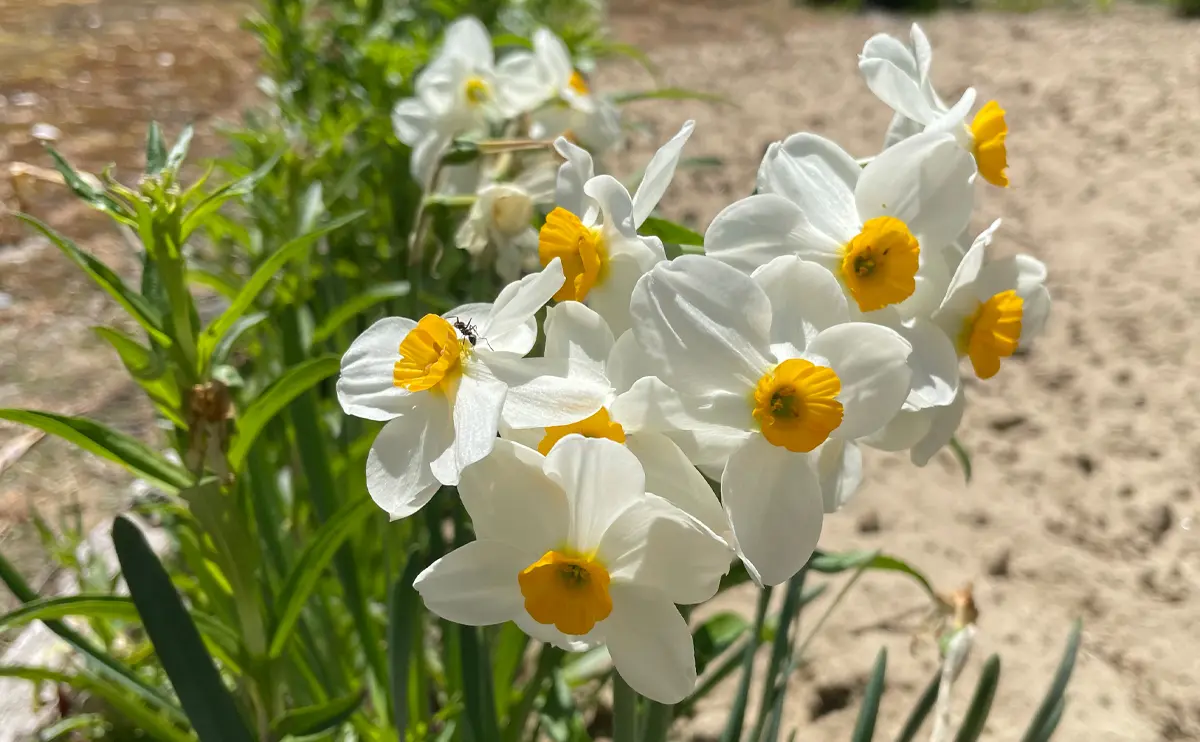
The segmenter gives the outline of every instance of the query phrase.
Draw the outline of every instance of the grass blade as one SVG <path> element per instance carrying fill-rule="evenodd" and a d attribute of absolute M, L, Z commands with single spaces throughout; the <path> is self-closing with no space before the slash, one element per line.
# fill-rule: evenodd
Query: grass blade
<path fill-rule="evenodd" d="M 652 90 L 626 93 L 613 96 L 613 101 L 619 105 L 646 100 L 693 100 L 730 105 L 736 105 L 729 99 L 720 95 L 676 87 L 668 87 Z"/>
<path fill-rule="evenodd" d="M 1081 638 L 1082 624 L 1078 619 L 1074 624 L 1068 639 L 1067 645 L 1051 685 L 1023 737 L 1021 742 L 1040 742 L 1047 739 L 1057 725 L 1064 704 L 1063 695 L 1072 674 Z"/>
<path fill-rule="evenodd" d="M 1001 663 L 998 655 L 992 654 L 986 662 L 982 671 L 970 704 L 966 713 L 959 731 L 955 738 L 955 742 L 975 742 L 982 733 L 988 717 L 997 688 L 1000 675 Z"/>
<path fill-rule="evenodd" d="M 293 366 L 282 376 L 246 407 L 237 420 L 238 431 L 231 444 L 228 456 L 231 469 L 239 473 L 243 468 L 248 454 L 256 438 L 268 424 L 293 401 L 319 383 L 337 373 L 340 367 L 340 359 L 333 354 L 307 360 Z"/>
<path fill-rule="evenodd" d="M 738 742 L 742 734 L 751 682 L 753 678 L 753 667 L 754 657 L 759 645 L 758 639 L 762 636 L 767 611 L 773 588 L 764 586 L 759 592 L 751 638 L 743 650 L 741 669 L 742 673 L 734 701 L 730 708 L 730 714 L 720 742 Z"/>
<path fill-rule="evenodd" d="M 388 656 L 393 725 L 401 739 L 405 738 L 408 725 L 408 688 L 410 673 L 410 660 L 414 646 L 414 634 L 421 616 L 418 595 L 412 585 L 424 566 L 422 560 L 414 553 L 409 558 L 404 571 L 392 586 L 388 632 Z"/>
<path fill-rule="evenodd" d="M 157 122 L 151 121 L 148 128 L 145 152 L 146 160 L 145 172 L 149 175 L 156 175 L 162 171 L 167 161 L 167 154 L 160 127 Z"/>
<path fill-rule="evenodd" d="M 316 347 L 330 338 L 344 324 L 358 315 L 385 301 L 406 296 L 411 288 L 407 281 L 398 281 L 374 286 L 333 309 L 314 330 L 312 336 L 312 345 Z"/>
<path fill-rule="evenodd" d="M 879 653 L 865 691 L 863 701 L 853 734 L 851 738 L 852 742 L 871 742 L 874 734 L 881 698 L 884 688 L 887 660 L 887 651 L 884 647 Z"/>
<path fill-rule="evenodd" d="M 941 667 L 934 673 L 930 682 L 919 698 L 896 739 L 896 742 L 912 742 L 925 720 L 933 709 L 937 698 L 941 675 Z"/>
<path fill-rule="evenodd" d="M 784 601 L 779 614 L 767 671 L 764 677 L 764 689 L 760 702 L 757 720 L 750 736 L 751 742 L 758 742 L 767 726 L 773 708 L 778 707 L 781 714 L 782 704 L 776 705 L 776 696 L 786 696 L 786 680 L 789 675 L 787 663 L 795 642 L 792 630 L 799 609 L 799 601 L 808 571 L 806 567 L 788 580 Z"/>
<path fill-rule="evenodd" d="M 837 554 L 819 552 L 813 556 L 809 566 L 814 571 L 826 574 L 836 574 L 844 571 L 858 569 L 884 571 L 894 571 L 909 575 L 919 583 L 929 596 L 936 598 L 936 591 L 926 576 L 906 562 L 898 558 L 882 554 L 877 551 L 851 551 Z"/>
<path fill-rule="evenodd" d="M 365 496 L 357 501 L 344 506 L 319 529 L 300 556 L 278 596 L 279 618 L 274 629 L 269 647 L 269 656 L 276 659 L 282 654 L 293 628 L 318 581 L 345 540 L 356 531 L 374 510 L 372 501 Z"/>
<path fill-rule="evenodd" d="M 160 662 L 201 742 L 253 742 L 254 738 L 247 728 L 232 696 L 226 687 L 167 573 L 137 526 L 124 517 L 118 517 L 113 524 L 112 537 L 123 575 Z"/>
<path fill-rule="evenodd" d="M 0 409 L 0 419 L 24 424 L 62 438 L 85 450 L 122 466 L 137 475 L 173 493 L 190 485 L 192 480 L 186 471 L 140 441 L 89 419 L 31 410 Z"/>
<path fill-rule="evenodd" d="M 972 464 L 971 457 L 968 451 L 957 437 L 952 437 L 949 445 L 951 450 L 962 469 L 965 481 L 970 484 L 972 477 Z"/>
<path fill-rule="evenodd" d="M 285 713 L 272 723 L 272 730 L 277 738 L 288 736 L 303 737 L 332 732 L 346 722 L 360 707 L 365 697 L 365 692 L 359 691 L 325 703 L 291 710 Z"/>

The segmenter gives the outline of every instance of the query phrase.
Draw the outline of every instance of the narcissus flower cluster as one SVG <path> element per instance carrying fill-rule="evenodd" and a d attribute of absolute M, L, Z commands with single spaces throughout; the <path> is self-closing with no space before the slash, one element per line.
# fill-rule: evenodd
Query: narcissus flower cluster
<path fill-rule="evenodd" d="M 558 173 L 481 175 L 477 197 L 456 234 L 459 246 L 475 254 L 496 248 L 513 280 L 491 304 L 467 304 L 440 315 L 380 320 L 358 338 L 344 356 L 337 394 L 346 413 L 384 423 L 367 460 L 367 490 L 392 519 L 414 515 L 442 488 L 456 487 L 477 538 L 428 566 L 415 586 L 433 613 L 470 626 L 513 621 L 532 637 L 573 651 L 605 644 L 617 671 L 637 692 L 663 703 L 678 702 L 697 680 L 691 638 L 679 607 L 705 602 L 737 558 L 760 585 L 782 584 L 803 568 L 817 546 L 823 520 L 853 497 L 863 478 L 863 447 L 905 452 L 921 467 L 954 436 L 965 408 L 964 372 L 988 380 L 1043 329 L 1049 310 L 1045 265 L 1030 256 L 991 257 L 1000 221 L 977 234 L 970 229 L 978 188 L 1008 185 L 1005 113 L 995 101 L 976 107 L 973 89 L 948 107 L 932 88 L 929 42 L 916 25 L 907 43 L 882 34 L 867 41 L 859 60 L 867 87 L 896 112 L 881 153 L 858 159 L 825 137 L 799 132 L 769 147 L 747 196 L 717 214 L 698 245 L 681 248 L 640 232 L 668 188 L 695 126 L 689 121 L 651 157 L 635 190 L 597 169 L 594 152 L 611 144 L 615 116 L 574 67 L 564 45 L 546 30 L 535 34 L 532 51 L 512 52 L 497 63 L 483 27 L 468 18 L 447 30 L 442 52 L 417 78 L 418 97 L 396 106 L 396 131 L 414 150 L 415 167 L 434 168 L 453 137 L 524 113 L 536 136 L 557 136 Z"/>

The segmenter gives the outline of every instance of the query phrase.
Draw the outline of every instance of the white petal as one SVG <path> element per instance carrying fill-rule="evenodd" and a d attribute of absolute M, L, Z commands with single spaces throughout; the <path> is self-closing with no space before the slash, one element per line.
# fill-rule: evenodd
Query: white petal
<path fill-rule="evenodd" d="M 973 204 L 976 169 L 974 159 L 948 134 L 925 132 L 892 146 L 878 156 L 863 170 L 855 194 L 858 211 L 864 221 L 879 216 L 891 216 L 903 221 L 917 238 L 923 250 L 940 249 L 952 243 L 968 224 Z"/>
<path fill-rule="evenodd" d="M 627 434 L 625 445 L 639 458 L 646 475 L 646 491 L 661 497 L 698 520 L 719 536 L 724 536 L 729 529 L 728 521 L 718 498 L 705 478 L 697 471 L 677 444 L 664 434 L 643 432 Z"/>
<path fill-rule="evenodd" d="M 555 149 L 565 160 L 558 170 L 556 192 L 556 201 L 558 205 L 577 215 L 582 217 L 586 211 L 587 200 L 584 190 L 585 184 L 593 177 L 594 169 L 591 155 L 585 150 L 561 137 L 555 141 Z"/>
<path fill-rule="evenodd" d="M 505 354 L 484 352 L 477 352 L 477 356 L 495 377 L 508 386 L 507 402 L 503 411 L 504 423 L 514 428 L 540 428 L 570 424 L 585 419 L 599 410 L 611 393 L 611 387 L 602 370 L 590 363 L 560 358 L 518 358 Z"/>
<path fill-rule="evenodd" d="M 821 484 L 824 511 L 826 514 L 835 512 L 845 505 L 859 489 L 863 478 L 861 448 L 855 443 L 834 438 L 824 443 L 817 452 L 817 466 Z"/>
<path fill-rule="evenodd" d="M 605 226 L 616 230 L 628 238 L 636 237 L 636 232 L 632 221 L 633 207 L 631 198 L 625 187 L 611 175 L 602 174 L 592 178 L 584 186 L 584 192 L 598 204 Z"/>
<path fill-rule="evenodd" d="M 694 650 L 688 626 L 676 608 L 667 598 L 656 591 L 631 585 L 614 585 L 610 588 L 614 609 L 604 624 L 607 645 L 616 670 L 634 691 L 656 702 L 670 704 L 679 702 L 693 691 L 696 680 Z"/>
<path fill-rule="evenodd" d="M 463 102 L 462 92 L 466 79 L 472 74 L 472 64 L 468 61 L 451 55 L 442 55 L 434 59 L 415 77 L 414 92 L 429 112 L 431 125 L 443 125 L 447 120 L 459 118 L 459 109 Z"/>
<path fill-rule="evenodd" d="M 591 362 L 604 369 L 615 341 L 609 326 L 600 315 L 583 304 L 575 301 L 566 301 L 549 308 L 544 322 L 545 342 L 544 356 L 548 358 L 568 358 Z"/>
<path fill-rule="evenodd" d="M 537 336 L 537 320 L 532 316 L 523 324 L 499 336 L 484 336 L 484 328 L 488 325 L 494 310 L 494 305 L 490 303 L 470 303 L 456 307 L 441 316 L 452 324 L 459 323 L 472 328 L 478 337 L 478 341 L 486 350 L 505 352 L 523 356 L 534 346 Z M 460 336 L 464 335 L 461 329 L 456 328 Z"/>
<path fill-rule="evenodd" d="M 657 374 L 657 369 L 651 362 L 646 353 L 637 342 L 632 330 L 627 330 L 617 338 L 606 361 L 606 373 L 615 392 L 619 394 L 629 390 L 637 380 Z"/>
<path fill-rule="evenodd" d="M 534 33 L 532 40 L 534 52 L 541 66 L 547 81 L 556 91 L 567 87 L 574 70 L 573 63 L 568 49 L 563 41 L 550 30 L 544 27 L 540 27 Z"/>
<path fill-rule="evenodd" d="M 986 251 L 1001 220 L 996 220 L 991 226 L 977 237 L 960 262 L 948 286 L 945 298 L 932 319 L 951 337 L 956 337 L 962 326 L 962 322 L 973 312 L 977 302 L 981 300 L 977 288 L 978 280 L 986 259 Z"/>
<path fill-rule="evenodd" d="M 571 547 L 584 553 L 596 549 L 612 522 L 631 505 L 645 498 L 645 476 L 636 456 L 622 445 L 607 439 L 591 439 L 573 433 L 559 441 L 546 456 L 544 472 L 562 487 L 567 497 L 570 524 L 567 542 Z"/>
<path fill-rule="evenodd" d="M 844 408 L 843 423 L 833 432 L 836 436 L 848 440 L 864 436 L 884 426 L 900 408 L 910 389 L 911 372 L 906 362 L 912 347 L 895 331 L 879 325 L 855 322 L 835 326 L 819 333 L 807 348 L 807 354 L 825 359 L 841 381 L 841 392 L 838 397 Z"/>
<path fill-rule="evenodd" d="M 466 16 L 455 21 L 445 31 L 440 54 L 444 56 L 454 56 L 471 62 L 481 67 L 491 68 L 494 58 L 491 39 L 485 27 L 477 18 Z"/>
<path fill-rule="evenodd" d="M 413 146 L 422 138 L 432 125 L 430 112 L 423 102 L 416 98 L 408 98 L 398 102 L 392 111 L 392 119 L 393 127 L 397 137 L 402 143 Z"/>
<path fill-rule="evenodd" d="M 695 122 L 690 120 L 685 122 L 680 131 L 657 151 L 646 167 L 642 180 L 632 198 L 632 214 L 634 227 L 640 227 L 657 205 L 670 184 L 681 156 L 683 148 L 694 130 Z"/>
<path fill-rule="evenodd" d="M 882 451 L 902 451 L 910 449 L 919 443 L 930 431 L 933 420 L 942 407 L 913 410 L 903 409 L 885 426 L 869 436 L 860 439 L 862 443 Z"/>
<path fill-rule="evenodd" d="M 583 652 L 600 645 L 600 639 L 590 637 L 603 633 L 595 629 L 588 637 L 582 637 L 565 634 L 559 631 L 551 624 L 541 624 L 533 620 L 523 609 L 513 620 L 515 624 L 531 637 L 536 640 L 548 643 L 570 652 Z"/>
<path fill-rule="evenodd" d="M 759 169 L 758 178 L 759 191 L 780 194 L 798 205 L 812 227 L 839 244 L 844 244 L 860 231 L 861 222 L 854 200 L 854 191 L 861 169 L 851 156 L 833 142 L 813 134 L 802 133 L 790 136 L 780 144 L 771 146 Z"/>
<path fill-rule="evenodd" d="M 684 255 L 670 262 L 658 264 L 637 283 L 631 301 L 631 314 L 639 319 L 633 329 L 639 343 L 662 370 L 660 376 L 680 391 L 704 394 L 716 390 L 751 389 L 770 365 L 769 354 L 770 301 L 765 294 L 748 276 L 725 264 L 707 257 Z"/>
<path fill-rule="evenodd" d="M 882 101 L 894 110 L 908 118 L 927 125 L 936 117 L 938 112 L 933 110 L 921 90 L 916 63 L 910 50 L 900 42 L 892 37 L 881 34 L 869 39 L 860 57 L 859 68 L 869 89 Z"/>
<path fill-rule="evenodd" d="M 502 340 L 505 334 L 515 331 L 522 331 L 537 312 L 548 302 L 564 283 L 565 278 L 560 259 L 555 258 L 540 272 L 532 274 L 506 286 L 499 294 L 494 304 L 491 317 L 480 329 L 480 334 L 490 340 L 493 336 Z"/>
<path fill-rule="evenodd" d="M 414 145 L 410 158 L 410 172 L 417 181 L 422 184 L 428 183 L 434 172 L 438 161 L 450 142 L 450 137 L 437 130 L 430 130 Z"/>
<path fill-rule="evenodd" d="M 638 260 L 628 255 L 617 255 L 609 260 L 603 283 L 594 286 L 586 298 L 587 305 L 601 316 L 614 333 L 623 333 L 633 325 L 630 310 L 630 302 L 633 289 L 646 270 Z"/>
<path fill-rule="evenodd" d="M 959 394 L 950 406 L 935 408 L 927 412 L 933 413 L 929 431 L 921 441 L 911 449 L 910 456 L 913 463 L 918 466 L 925 466 L 935 453 L 950 442 L 959 427 L 965 408 L 965 392 L 961 388 Z"/>
<path fill-rule="evenodd" d="M 506 622 L 523 612 L 523 600 L 518 581 L 519 572 L 529 565 L 520 551 L 507 544 L 494 541 L 478 540 L 456 549 L 432 564 L 417 577 L 413 585 L 431 612 L 451 622 L 473 626 L 485 626 Z"/>
<path fill-rule="evenodd" d="M 824 507 L 820 483 L 813 458 L 807 454 L 793 453 L 769 443 L 760 434 L 750 438 L 731 455 L 722 478 L 722 498 L 742 556 L 765 585 L 775 585 L 786 581 L 802 568 L 815 550 L 821 531 Z"/>
<path fill-rule="evenodd" d="M 889 124 L 885 134 L 884 145 L 884 149 L 889 148 L 897 143 L 920 133 L 924 130 L 924 126 L 918 122 L 909 119 L 902 114 L 896 113 Z"/>
<path fill-rule="evenodd" d="M 562 489 L 544 474 L 544 458 L 536 451 L 516 443 L 502 439 L 497 441 L 491 454 L 463 471 L 458 487 L 460 496 L 479 539 L 503 542 L 521 551 L 528 560 L 524 566 L 533 563 L 547 551 L 557 547 L 566 538 L 568 530 L 567 501 Z"/>
<path fill-rule="evenodd" d="M 913 410 L 950 404 L 957 394 L 960 381 L 958 355 L 953 343 L 939 327 L 929 320 L 918 319 L 905 326 L 895 328 L 912 347 L 908 362 L 912 375 L 910 390 L 904 408 Z"/>
<path fill-rule="evenodd" d="M 627 432 L 665 432 L 684 450 L 686 456 L 695 464 L 724 464 L 730 452 L 742 443 L 754 426 L 751 409 L 744 394 L 715 393 L 703 396 L 681 394 L 655 377 L 645 377 L 634 383 L 628 391 L 619 395 L 609 407 L 613 419 L 621 424 Z"/>
<path fill-rule="evenodd" d="M 450 447 L 453 439 L 453 429 L 450 411 L 444 401 L 423 393 L 422 404 L 415 406 L 411 411 L 388 422 L 377 436 L 368 455 L 366 467 L 367 489 L 373 500 L 394 519 L 408 517 L 423 507 L 436 492 L 440 485 L 431 470 L 431 463 Z"/>
<path fill-rule="evenodd" d="M 555 90 L 543 76 L 539 62 L 532 53 L 525 51 L 510 52 L 496 67 L 497 95 L 501 109 L 505 116 L 511 118 L 533 110 L 554 96 Z"/>
<path fill-rule="evenodd" d="M 920 80 L 924 81 L 929 79 L 932 60 L 932 51 L 930 43 L 926 35 L 918 24 L 914 22 L 910 29 L 910 35 L 913 53 L 915 59 Z"/>
<path fill-rule="evenodd" d="M 407 318 L 396 317 L 381 319 L 356 338 L 341 359 L 341 370 L 337 385 L 338 400 L 346 414 L 370 420 L 386 421 L 411 409 L 415 403 L 411 392 L 395 385 L 393 375 L 395 363 L 400 360 L 399 346 L 417 323 Z"/>
<path fill-rule="evenodd" d="M 465 468 L 487 456 L 496 442 L 501 412 L 504 406 L 507 390 L 506 386 L 491 375 L 483 365 L 476 361 L 468 364 L 459 382 L 453 403 L 454 441 L 448 450 L 431 464 L 434 473 L 443 484 L 454 485 L 458 483 L 461 473 Z"/>
<path fill-rule="evenodd" d="M 835 257 L 841 248 L 841 243 L 813 227 L 796 204 L 781 195 L 762 193 L 734 202 L 715 217 L 705 234 L 705 254 L 749 273 L 777 257 L 785 255 L 799 255 L 808 257 L 827 258 Z"/>
<path fill-rule="evenodd" d="M 770 340 L 772 344 L 788 343 L 801 352 L 821 330 L 849 321 L 849 311 L 844 293 L 836 278 L 822 266 L 791 256 L 774 259 L 753 273 L 752 278 L 763 290 L 771 300 L 772 314 Z"/>

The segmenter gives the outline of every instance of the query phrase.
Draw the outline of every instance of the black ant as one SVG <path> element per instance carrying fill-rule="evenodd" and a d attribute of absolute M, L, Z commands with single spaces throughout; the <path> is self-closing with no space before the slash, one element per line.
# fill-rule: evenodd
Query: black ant
<path fill-rule="evenodd" d="M 465 322 L 455 317 L 451 325 L 462 334 L 470 343 L 474 347 L 477 343 L 479 339 L 477 329 L 473 322 L 469 320 Z"/>

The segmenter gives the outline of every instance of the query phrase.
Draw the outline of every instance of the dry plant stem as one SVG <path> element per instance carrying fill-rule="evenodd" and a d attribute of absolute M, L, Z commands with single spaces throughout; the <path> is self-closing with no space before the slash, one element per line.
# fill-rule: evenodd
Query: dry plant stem
<path fill-rule="evenodd" d="M 947 742 L 951 733 L 951 700 L 953 685 L 961 671 L 970 651 L 975 633 L 975 625 L 968 625 L 957 632 L 950 641 L 943 664 L 937 700 L 934 725 L 930 740 L 934 742 Z"/>

